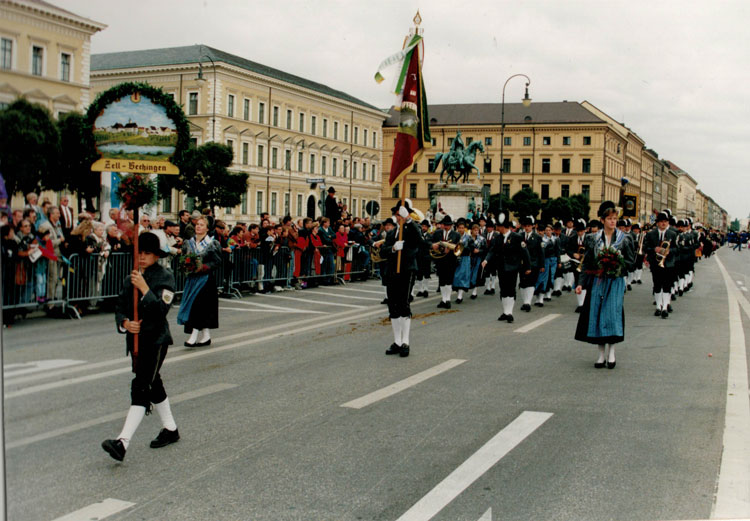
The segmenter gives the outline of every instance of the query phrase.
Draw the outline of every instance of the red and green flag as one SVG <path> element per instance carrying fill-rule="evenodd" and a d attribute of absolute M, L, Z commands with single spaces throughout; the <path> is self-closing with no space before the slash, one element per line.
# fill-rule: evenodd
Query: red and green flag
<path fill-rule="evenodd" d="M 389 183 L 391 187 L 395 186 L 405 174 L 410 171 L 414 163 L 420 159 L 426 149 L 431 147 L 428 110 L 425 90 L 422 75 L 423 42 L 421 36 L 415 34 L 402 51 L 384 61 L 375 77 L 376 81 L 380 82 L 384 79 L 380 73 L 381 69 L 403 59 L 395 90 L 400 102 L 396 108 L 401 116 L 397 133 L 389 179 Z"/>

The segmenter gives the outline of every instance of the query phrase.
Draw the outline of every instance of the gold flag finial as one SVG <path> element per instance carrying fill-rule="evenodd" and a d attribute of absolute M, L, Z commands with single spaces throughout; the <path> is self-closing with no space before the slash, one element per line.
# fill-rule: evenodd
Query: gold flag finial
<path fill-rule="evenodd" d="M 422 20 L 422 19 L 418 10 L 413 20 L 413 21 L 417 27 L 421 24 Z"/>

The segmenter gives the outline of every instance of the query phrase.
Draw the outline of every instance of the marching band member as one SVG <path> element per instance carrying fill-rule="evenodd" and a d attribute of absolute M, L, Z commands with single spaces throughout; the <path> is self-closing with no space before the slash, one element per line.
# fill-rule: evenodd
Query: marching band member
<path fill-rule="evenodd" d="M 425 298 L 429 297 L 428 288 L 428 282 L 431 276 L 432 260 L 429 252 L 431 240 L 430 225 L 430 221 L 423 219 L 420 224 L 423 242 L 420 246 L 417 258 L 417 264 L 418 268 L 416 274 L 416 282 L 415 287 L 417 290 L 416 297 L 421 296 Z"/>
<path fill-rule="evenodd" d="M 397 222 L 396 226 L 388 234 L 380 250 L 381 256 L 387 259 L 386 282 L 389 315 L 394 335 L 394 342 L 386 351 L 386 355 L 393 355 L 397 354 L 401 357 L 407 357 L 410 353 L 409 336 L 410 332 L 411 312 L 409 301 L 412 279 L 417 269 L 417 256 L 419 248 L 423 241 L 421 231 L 412 218 L 412 211 L 410 201 L 406 199 L 393 207 Z M 398 265 L 399 252 L 401 252 L 400 267 Z M 403 229 L 399 240 L 399 228 Z"/>
<path fill-rule="evenodd" d="M 521 273 L 519 286 L 521 291 L 522 305 L 521 310 L 528 312 L 531 310 L 531 305 L 539 273 L 545 271 L 545 260 L 541 237 L 534 229 L 535 220 L 533 216 L 527 216 L 521 219 L 521 223 L 523 228 L 523 236 L 524 244 L 530 256 L 530 273 Z"/>
<path fill-rule="evenodd" d="M 466 222 L 463 218 L 459 218 L 456 225 L 457 231 L 461 238 L 459 244 L 463 249 L 462 255 L 458 257 L 457 264 L 454 274 L 452 289 L 458 292 L 456 303 L 461 304 L 463 300 L 463 294 L 470 288 L 471 280 L 471 258 L 470 253 L 474 248 L 474 241 L 471 236 L 466 230 Z"/>
<path fill-rule="evenodd" d="M 555 271 L 554 279 L 551 283 L 551 296 L 561 297 L 564 281 L 564 275 L 568 270 L 570 266 L 569 258 L 565 252 L 565 245 L 566 237 L 562 230 L 562 223 L 558 220 L 553 227 L 553 237 L 557 239 L 559 249 L 557 269 Z M 548 299 L 546 295 L 544 299 Z M 563 253 L 566 256 L 563 258 Z"/>
<path fill-rule="evenodd" d="M 578 233 L 578 223 L 581 222 L 581 218 L 576 220 L 570 217 L 565 220 L 565 230 L 561 237 L 563 237 L 561 244 L 561 248 L 567 253 L 568 249 L 568 243 L 576 240 Z M 562 290 L 571 292 L 575 284 L 575 267 L 574 263 L 569 263 L 567 268 L 563 273 L 563 285 Z M 583 226 L 585 229 L 585 221 L 583 221 Z"/>
<path fill-rule="evenodd" d="M 385 296 L 381 303 L 382 304 L 388 304 L 387 287 L 386 287 L 388 264 L 381 254 L 382 261 L 379 264 L 381 280 L 381 284 L 385 290 Z M 387 236 L 395 227 L 395 222 L 393 218 L 389 217 L 383 223 L 383 229 L 378 240 L 384 241 Z"/>
<path fill-rule="evenodd" d="M 544 229 L 544 234 L 542 237 L 542 247 L 544 254 L 544 269 L 539 273 L 535 289 L 537 300 L 534 305 L 538 307 L 543 307 L 544 300 L 551 301 L 552 288 L 553 282 L 557 268 L 560 251 L 559 239 L 552 233 L 552 226 L 548 224 Z"/>
<path fill-rule="evenodd" d="M 631 226 L 633 240 L 636 250 L 636 259 L 634 264 L 633 279 L 632 283 L 638 284 L 642 284 L 642 276 L 644 256 L 642 250 L 642 245 L 641 240 L 645 238 L 645 232 L 641 231 L 640 223 L 636 222 Z"/>
<path fill-rule="evenodd" d="M 503 312 L 498 320 L 510 323 L 514 321 L 513 314 L 519 270 L 526 275 L 531 274 L 529 253 L 521 235 L 516 233 L 511 230 L 507 215 L 504 211 L 500 211 L 497 220 L 497 226 L 499 234 L 495 239 L 492 246 L 482 264 L 485 269 L 487 265 L 495 265 L 498 275 Z"/>
<path fill-rule="evenodd" d="M 487 265 L 487 268 L 480 270 L 481 276 L 479 277 L 484 279 L 485 288 L 484 295 L 491 295 L 495 294 L 495 288 L 497 284 L 497 276 L 493 267 Z M 486 234 L 484 235 L 487 251 L 491 248 L 493 242 L 497 236 L 495 223 L 493 219 L 489 219 L 486 226 L 487 230 Z"/>
<path fill-rule="evenodd" d="M 585 238 L 585 249 L 583 261 L 583 267 L 576 290 L 577 295 L 587 288 L 587 296 L 579 317 L 575 335 L 576 340 L 598 345 L 599 355 L 594 368 L 614 368 L 616 364 L 615 344 L 624 341 L 624 305 L 625 283 L 624 272 L 619 274 L 605 273 L 604 268 L 599 266 L 598 256 L 606 247 L 616 250 L 625 262 L 625 269 L 634 262 L 634 253 L 632 241 L 628 234 L 616 229 L 617 219 L 617 209 L 612 201 L 604 201 L 600 206 L 598 212 L 603 224 L 603 231 L 590 234 Z"/>
<path fill-rule="evenodd" d="M 652 273 L 654 298 L 657 306 L 655 316 L 660 316 L 664 319 L 668 318 L 669 312 L 675 260 L 674 252 L 676 236 L 675 231 L 669 228 L 669 217 L 667 213 L 661 211 L 656 218 L 656 228 L 647 233 L 644 239 L 644 251 Z"/>
<path fill-rule="evenodd" d="M 450 250 L 448 253 L 441 258 L 435 260 L 436 269 L 438 277 L 439 289 L 441 296 L 441 302 L 436 306 L 439 308 L 451 309 L 450 297 L 452 290 L 453 278 L 455 273 L 456 257 Z M 459 242 L 460 236 L 457 232 L 452 230 L 453 222 L 450 215 L 446 215 L 439 223 L 442 228 L 433 233 L 432 238 L 432 249 L 438 252 L 441 248 L 440 242 L 446 242 L 455 245 Z"/>
<path fill-rule="evenodd" d="M 566 253 L 572 259 L 575 266 L 569 274 L 572 281 L 575 287 L 579 286 L 578 282 L 579 276 L 582 270 L 580 266 L 585 250 L 584 242 L 586 234 L 586 222 L 582 219 L 578 219 L 575 224 L 576 234 L 574 238 L 568 240 L 566 244 Z M 586 295 L 586 287 L 580 292 L 576 294 L 577 302 L 576 313 L 580 312 L 584 303 Z"/>

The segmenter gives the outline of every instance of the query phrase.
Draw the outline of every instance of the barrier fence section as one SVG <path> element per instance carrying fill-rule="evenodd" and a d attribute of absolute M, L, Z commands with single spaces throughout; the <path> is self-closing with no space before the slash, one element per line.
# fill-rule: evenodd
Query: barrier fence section
<path fill-rule="evenodd" d="M 218 289 L 241 298 L 241 291 L 256 290 L 268 291 L 277 286 L 286 288 L 341 283 L 365 279 L 378 274 L 377 266 L 370 261 L 370 248 L 350 243 L 344 248 L 317 248 L 305 251 L 282 247 L 272 250 L 257 248 L 235 248 L 231 253 L 223 252 L 221 264 L 213 269 Z M 112 253 L 105 257 L 98 254 L 73 255 L 65 262 L 52 263 L 43 258 L 32 264 L 26 257 L 3 262 L 2 287 L 4 309 L 35 308 L 41 304 L 60 305 L 65 309 L 79 302 L 94 306 L 105 300 L 117 297 L 126 278 L 133 268 L 133 253 Z M 159 260 L 174 273 L 176 294 L 183 291 L 187 276 L 178 268 L 178 258 Z"/>

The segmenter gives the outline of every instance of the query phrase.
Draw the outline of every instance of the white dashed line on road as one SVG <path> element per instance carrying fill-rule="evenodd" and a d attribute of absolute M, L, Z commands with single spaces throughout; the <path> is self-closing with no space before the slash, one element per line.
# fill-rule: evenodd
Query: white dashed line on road
<path fill-rule="evenodd" d="M 520 328 L 513 331 L 516 333 L 526 333 L 561 316 L 560 314 L 549 314 Z"/>
<path fill-rule="evenodd" d="M 135 503 L 108 498 L 101 502 L 93 504 L 74 512 L 58 518 L 52 521 L 84 521 L 101 520 L 131 507 L 135 505 Z"/>

